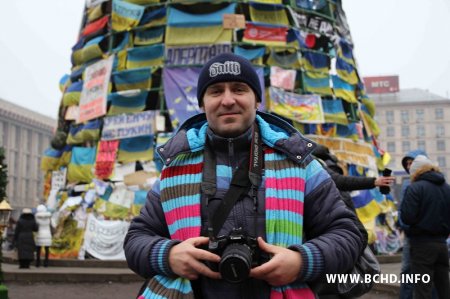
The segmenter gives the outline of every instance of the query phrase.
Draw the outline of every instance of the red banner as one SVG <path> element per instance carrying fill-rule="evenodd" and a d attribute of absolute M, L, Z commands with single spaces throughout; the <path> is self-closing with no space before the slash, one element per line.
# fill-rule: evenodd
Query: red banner
<path fill-rule="evenodd" d="M 119 140 L 113 140 L 109 141 L 100 141 L 98 144 L 98 151 L 96 159 L 95 172 L 96 177 L 102 179 L 106 179 L 110 177 L 113 171 L 117 153 L 119 145 Z"/>
<path fill-rule="evenodd" d="M 244 39 L 249 40 L 255 41 L 274 42 L 286 42 L 287 30 L 289 29 L 286 27 L 272 27 L 260 26 L 249 23 L 247 23 L 246 28 L 244 32 Z"/>
<path fill-rule="evenodd" d="M 375 77 L 365 77 L 363 78 L 366 90 L 367 93 L 372 94 L 392 93 L 399 92 L 399 77 L 397 76 L 379 76 Z"/>

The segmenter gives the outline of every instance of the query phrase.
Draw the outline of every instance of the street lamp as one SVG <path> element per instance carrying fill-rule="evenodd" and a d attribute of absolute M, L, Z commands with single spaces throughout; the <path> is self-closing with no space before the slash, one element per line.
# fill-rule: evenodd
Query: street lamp
<path fill-rule="evenodd" d="M 4 228 L 8 226 L 11 213 L 12 209 L 6 199 L 3 199 L 0 203 L 0 299 L 9 297 L 8 296 L 8 292 L 7 288 L 3 284 L 3 273 L 1 267 L 1 262 L 3 261 L 2 250 L 3 236 L 3 232 Z"/>

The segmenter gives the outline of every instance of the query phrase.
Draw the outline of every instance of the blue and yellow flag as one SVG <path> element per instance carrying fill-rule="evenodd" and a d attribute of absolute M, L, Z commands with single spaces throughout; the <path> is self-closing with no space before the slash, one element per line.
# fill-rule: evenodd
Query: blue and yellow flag
<path fill-rule="evenodd" d="M 58 170 L 59 166 L 59 160 L 62 154 L 62 150 L 57 150 L 50 147 L 44 151 L 43 156 L 41 160 L 41 170 L 45 172 L 49 171 Z"/>
<path fill-rule="evenodd" d="M 149 161 L 153 159 L 153 143 L 154 135 L 149 135 L 147 136 L 142 136 L 130 138 L 122 139 L 120 141 L 118 155 L 117 159 L 119 162 L 126 163 L 137 161 Z"/>
<path fill-rule="evenodd" d="M 302 78 L 303 88 L 306 92 L 315 93 L 322 95 L 325 95 L 332 96 L 333 94 L 332 90 L 330 86 L 330 80 L 329 76 L 328 76 L 321 78 L 317 78 L 310 72 L 302 72 Z"/>
<path fill-rule="evenodd" d="M 244 48 L 239 46 L 235 46 L 234 49 L 234 53 L 243 57 L 244 57 L 252 62 L 252 64 L 260 65 L 263 64 L 263 57 L 265 53 L 265 49 L 266 50 L 264 46 L 255 47 L 251 48 Z"/>
<path fill-rule="evenodd" d="M 200 44 L 205 44 L 228 43 L 232 41 L 233 29 L 224 29 L 222 25 L 222 18 L 223 14 L 231 14 L 235 13 L 236 3 L 230 3 L 229 5 L 212 13 L 202 13 L 195 14 L 184 12 L 173 7 L 169 7 L 165 41 L 166 45 L 169 46 Z"/>
<path fill-rule="evenodd" d="M 161 27 L 152 28 L 144 29 L 146 30 L 135 31 L 134 36 L 134 42 L 133 40 L 134 45 L 138 46 L 142 46 L 155 44 L 164 42 L 163 41 L 163 36 L 165 29 L 163 26 L 159 26 Z"/>
<path fill-rule="evenodd" d="M 100 138 L 100 128 L 102 123 L 101 119 L 95 119 L 83 124 L 79 125 L 71 124 L 68 135 L 67 140 L 67 144 L 81 144 L 90 141 L 98 141 Z"/>
<path fill-rule="evenodd" d="M 337 97 L 342 99 L 350 103 L 357 103 L 357 100 L 355 90 L 355 85 L 352 85 L 344 81 L 337 76 L 333 74 L 332 78 L 334 95 Z"/>
<path fill-rule="evenodd" d="M 144 13 L 145 7 L 120 0 L 112 0 L 112 29 L 116 31 L 127 31 L 139 25 L 139 23 Z"/>
<path fill-rule="evenodd" d="M 94 177 L 94 173 L 93 172 L 96 154 L 96 147 L 73 147 L 72 150 L 71 162 L 68 166 L 67 179 L 69 183 L 90 183 Z"/>
<path fill-rule="evenodd" d="M 164 44 L 155 44 L 157 45 L 144 46 L 140 47 L 136 47 L 128 49 L 127 59 L 126 64 L 126 69 L 134 69 L 146 67 L 157 66 L 162 66 L 164 58 Z"/>
<path fill-rule="evenodd" d="M 322 99 L 322 104 L 325 116 L 325 122 L 330 123 L 336 123 L 346 125 L 348 124 L 348 120 L 341 100 L 340 99 L 328 100 Z"/>
<path fill-rule="evenodd" d="M 358 82 L 358 77 L 356 72 L 356 68 L 354 66 L 338 56 L 337 58 L 336 56 L 336 71 L 338 76 L 343 80 L 349 84 L 356 85 Z"/>
<path fill-rule="evenodd" d="M 134 192 L 134 199 L 133 203 L 131 207 L 131 213 L 134 217 L 135 216 L 139 215 L 141 209 L 144 204 L 145 204 L 147 196 L 148 191 L 144 190 L 139 190 Z"/>
<path fill-rule="evenodd" d="M 313 78 L 329 78 L 330 62 L 330 57 L 327 55 L 319 52 L 305 51 L 302 54 L 302 60 L 303 68 L 307 71 L 309 76 Z"/>
<path fill-rule="evenodd" d="M 108 99 L 111 103 L 110 107 L 108 111 L 108 115 L 115 115 L 123 113 L 134 113 L 144 111 L 148 94 L 148 91 L 142 90 L 128 90 L 130 91 L 122 92 L 112 93 L 108 95 Z"/>
<path fill-rule="evenodd" d="M 269 24 L 289 26 L 289 22 L 287 14 L 284 5 L 266 4 L 256 3 L 251 1 L 249 4 L 250 17 L 253 22 Z"/>
<path fill-rule="evenodd" d="M 151 27 L 165 25 L 166 23 L 166 7 L 164 6 L 162 7 L 156 8 L 152 7 L 148 7 L 144 12 L 143 16 L 142 16 L 140 21 L 139 26 L 147 27 Z"/>
<path fill-rule="evenodd" d="M 80 98 L 83 85 L 83 81 L 75 81 L 77 82 L 73 82 L 70 86 L 69 85 L 63 95 L 62 101 L 62 105 L 65 107 L 74 105 L 78 105 L 79 103 Z"/>
<path fill-rule="evenodd" d="M 340 137 L 352 139 L 352 140 L 357 141 L 359 140 L 361 136 L 360 135 L 361 132 L 359 132 L 358 127 L 356 123 L 350 123 L 347 125 L 343 125 L 337 124 L 336 127 L 337 125 L 336 135 Z"/>
<path fill-rule="evenodd" d="M 152 77 L 152 73 L 151 68 L 145 67 L 147 68 L 142 68 L 122 71 L 118 72 L 114 72 L 112 75 L 112 79 L 117 91 L 122 91 L 134 89 L 149 89 L 151 86 Z"/>
<path fill-rule="evenodd" d="M 363 222 L 368 222 L 374 219 L 380 214 L 381 210 L 379 205 L 372 194 L 371 190 L 360 190 L 358 191 L 353 191 L 351 195 L 355 206 L 358 218 Z"/>

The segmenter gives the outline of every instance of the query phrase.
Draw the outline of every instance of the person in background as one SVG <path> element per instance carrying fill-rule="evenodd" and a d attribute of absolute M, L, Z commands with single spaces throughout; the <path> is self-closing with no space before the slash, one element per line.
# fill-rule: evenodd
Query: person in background
<path fill-rule="evenodd" d="M 410 263 L 410 252 L 409 239 L 406 233 L 409 227 L 403 223 L 399 214 L 398 219 L 398 225 L 403 232 L 404 232 L 403 239 L 401 274 L 411 274 Z M 406 173 L 410 174 L 409 170 L 411 165 L 413 161 L 416 156 L 421 155 L 428 156 L 423 150 L 416 149 L 407 153 L 402 159 L 401 163 Z M 413 284 L 409 282 L 404 282 L 400 284 L 400 290 L 399 299 L 411 299 L 413 295 Z M 404 197 L 405 192 L 410 183 L 410 179 L 406 178 L 402 184 L 401 190 L 400 203 L 401 203 Z"/>
<path fill-rule="evenodd" d="M 49 248 L 52 244 L 51 223 L 51 213 L 47 210 L 46 206 L 41 204 L 37 207 L 35 216 L 38 227 L 38 231 L 36 235 L 35 241 L 36 245 L 36 267 L 40 267 L 40 263 L 41 251 L 42 247 L 44 247 L 45 253 L 45 257 L 43 265 L 44 267 L 48 267 L 49 253 Z"/>
<path fill-rule="evenodd" d="M 218 299 L 261 298 L 314 298 L 314 293 L 305 283 L 324 277 L 326 273 L 345 273 L 353 267 L 362 249 L 361 235 L 355 224 L 355 214 L 347 209 L 330 177 L 320 164 L 310 156 L 316 145 L 278 117 L 257 111 L 257 106 L 262 97 L 260 81 L 250 62 L 242 57 L 228 53 L 214 57 L 202 67 L 197 86 L 197 99 L 204 112 L 187 120 L 167 143 L 157 149 L 165 165 L 158 181 L 154 184 L 140 213 L 131 223 L 124 242 L 124 250 L 129 267 L 141 276 L 149 280 L 138 298 L 211 298 Z M 230 272 L 217 272 L 215 268 L 221 260 L 220 253 L 214 251 L 216 239 L 231 240 L 239 233 L 246 238 L 254 238 L 253 242 L 245 241 L 246 245 L 229 244 L 225 250 L 240 248 L 239 255 L 247 260 L 250 246 L 266 260 L 255 256 L 250 270 L 238 275 L 235 264 L 231 264 Z M 223 202 L 230 202 L 227 206 L 232 210 L 223 217 Z M 223 276 L 227 276 L 242 278 L 239 283 L 232 283 Z M 215 226 L 217 210 L 223 221 L 219 227 Z M 241 191 L 230 193 L 234 188 Z"/>
<path fill-rule="evenodd" d="M 439 298 L 450 298 L 449 267 L 449 257 L 446 244 L 446 240 L 450 232 L 450 185 L 447 184 L 444 176 L 438 167 L 434 165 L 430 159 L 423 155 L 418 155 L 413 161 L 410 167 L 410 171 L 411 183 L 406 190 L 400 209 L 400 215 L 402 222 L 409 226 L 407 233 L 410 241 L 410 250 L 411 272 L 414 274 L 427 275 L 431 278 L 431 282 L 426 283 L 421 281 L 414 285 L 413 295 L 415 299 L 428 298 L 432 298 L 432 288 L 434 284 Z"/>
<path fill-rule="evenodd" d="M 16 225 L 14 237 L 14 243 L 17 248 L 18 252 L 19 268 L 30 268 L 30 263 L 34 260 L 35 246 L 33 232 L 37 232 L 38 228 L 35 218 L 30 208 L 24 208 L 21 215 L 18 220 Z"/>

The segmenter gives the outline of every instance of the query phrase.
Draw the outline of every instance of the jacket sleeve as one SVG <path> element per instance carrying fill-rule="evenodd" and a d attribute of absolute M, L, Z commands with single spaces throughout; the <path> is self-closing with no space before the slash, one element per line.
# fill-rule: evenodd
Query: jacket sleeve
<path fill-rule="evenodd" d="M 304 266 L 300 274 L 304 281 L 311 281 L 324 277 L 326 273 L 345 273 L 353 267 L 362 250 L 364 238 L 356 225 L 356 215 L 349 209 L 345 205 L 341 199 L 340 194 L 331 178 L 323 168 L 316 161 L 312 161 L 307 167 L 307 176 L 305 184 L 304 219 L 304 236 L 307 241 L 296 248 L 302 255 Z"/>
<path fill-rule="evenodd" d="M 375 188 L 375 182 L 376 178 L 372 177 L 345 176 L 331 170 L 327 170 L 335 183 L 337 188 L 342 191 L 348 191 L 359 190 L 370 189 Z"/>
<path fill-rule="evenodd" d="M 175 276 L 168 264 L 168 253 L 173 246 L 179 243 L 179 241 L 171 240 L 161 204 L 159 196 L 159 182 L 156 182 L 152 190 L 148 193 L 146 202 L 140 211 L 140 215 L 134 218 L 131 223 L 124 241 L 124 249 L 126 258 L 129 268 L 142 277 L 148 278 L 158 274 L 166 276 Z"/>
<path fill-rule="evenodd" d="M 401 222 L 407 225 L 412 225 L 418 222 L 421 204 L 421 199 L 418 193 L 417 187 L 413 184 L 407 187 L 403 199 L 400 206 L 400 212 Z"/>

